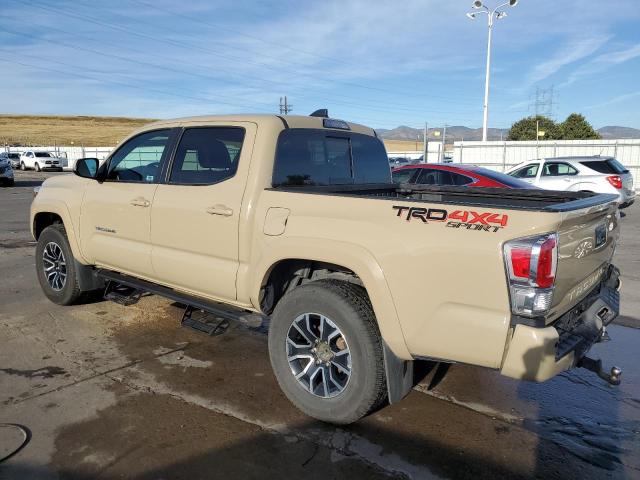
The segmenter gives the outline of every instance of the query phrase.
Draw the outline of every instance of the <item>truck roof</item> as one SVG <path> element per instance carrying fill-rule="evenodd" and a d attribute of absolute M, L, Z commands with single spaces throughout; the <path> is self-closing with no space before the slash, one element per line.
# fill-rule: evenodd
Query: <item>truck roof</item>
<path fill-rule="evenodd" d="M 173 119 L 161 120 L 144 126 L 135 132 L 144 131 L 154 127 L 176 127 L 183 126 L 188 124 L 192 125 L 205 124 L 212 122 L 253 122 L 259 124 L 271 124 L 281 129 L 283 125 L 287 128 L 325 128 L 322 117 L 295 115 L 255 114 L 230 114 L 228 115 L 209 115 L 186 117 Z M 349 122 L 345 122 L 350 126 L 350 131 L 370 135 L 377 135 L 373 129 L 360 124 Z"/>

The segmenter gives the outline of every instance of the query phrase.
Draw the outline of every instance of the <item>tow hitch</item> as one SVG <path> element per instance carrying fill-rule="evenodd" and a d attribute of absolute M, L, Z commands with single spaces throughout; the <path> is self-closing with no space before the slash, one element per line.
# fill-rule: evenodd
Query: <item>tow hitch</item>
<path fill-rule="evenodd" d="M 612 385 L 620 385 L 621 381 L 622 370 L 614 365 L 611 369 L 609 373 L 605 372 L 602 367 L 602 362 L 600 359 L 596 360 L 585 356 L 578 362 L 577 366 L 591 371 L 597 374 L 598 376 Z"/>

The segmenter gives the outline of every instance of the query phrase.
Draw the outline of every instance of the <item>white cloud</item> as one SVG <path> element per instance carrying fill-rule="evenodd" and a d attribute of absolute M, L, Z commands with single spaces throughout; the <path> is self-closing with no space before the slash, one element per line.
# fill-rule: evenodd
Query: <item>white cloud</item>
<path fill-rule="evenodd" d="M 525 84 L 529 87 L 536 84 L 560 71 L 563 67 L 567 66 L 592 55 L 597 51 L 610 39 L 610 35 L 595 35 L 597 36 L 587 37 L 580 36 L 572 38 L 567 42 L 549 58 L 535 66 L 528 75 Z"/>
<path fill-rule="evenodd" d="M 574 70 L 559 87 L 565 87 L 570 85 L 583 78 L 605 70 L 611 67 L 634 59 L 640 57 L 640 44 L 636 44 L 620 50 L 607 52 L 597 56 L 597 57 Z"/>

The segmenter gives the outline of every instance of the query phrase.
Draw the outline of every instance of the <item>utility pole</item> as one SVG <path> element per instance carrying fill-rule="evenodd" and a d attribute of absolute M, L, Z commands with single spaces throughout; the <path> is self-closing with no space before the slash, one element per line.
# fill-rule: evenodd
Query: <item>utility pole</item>
<path fill-rule="evenodd" d="M 283 115 L 289 114 L 292 110 L 292 106 L 288 102 L 287 96 L 283 96 L 285 97 L 280 97 L 280 114 L 285 114 Z"/>
<path fill-rule="evenodd" d="M 442 155 L 441 162 L 444 162 L 445 153 L 446 135 L 447 125 L 445 122 L 443 130 L 442 146 L 442 150 L 441 155 Z"/>
<path fill-rule="evenodd" d="M 425 122 L 424 132 L 423 143 L 423 162 L 421 163 L 428 163 L 428 124 L 429 123 Z"/>

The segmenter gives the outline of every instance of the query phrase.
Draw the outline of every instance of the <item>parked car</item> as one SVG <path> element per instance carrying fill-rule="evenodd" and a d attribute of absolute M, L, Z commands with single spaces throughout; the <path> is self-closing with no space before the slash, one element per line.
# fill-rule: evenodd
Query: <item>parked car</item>
<path fill-rule="evenodd" d="M 14 186 L 14 177 L 13 170 L 10 159 L 6 152 L 2 152 L 0 155 L 0 183 L 5 186 Z"/>
<path fill-rule="evenodd" d="M 22 153 L 20 157 L 20 169 L 22 170 L 33 169 L 37 171 L 62 171 L 62 161 L 49 152 L 28 150 Z"/>
<path fill-rule="evenodd" d="M 83 292 L 107 287 L 107 297 L 126 305 L 136 302 L 141 291 L 155 293 L 215 315 L 208 324 L 184 311 L 183 325 L 213 333 L 224 319 L 240 319 L 252 312 L 268 326 L 268 350 L 275 377 L 287 397 L 304 412 L 320 420 L 342 424 L 351 423 L 386 403 L 399 402 L 413 387 L 413 360 L 423 358 L 483 366 L 520 380 L 544 381 L 577 365 L 590 366 L 611 383 L 619 383 L 619 370 L 610 375 L 584 356 L 619 312 L 619 272 L 611 263 L 619 233 L 616 196 L 589 193 L 409 185 L 400 192 L 391 175 L 384 146 L 369 127 L 326 117 L 234 115 L 160 121 L 135 132 L 116 148 L 101 166 L 96 158 L 76 161 L 73 174 L 45 179 L 31 205 L 30 230 L 37 241 L 34 264 L 43 293 L 53 302 L 66 306 L 80 299 Z M 128 287 L 131 293 L 118 293 L 118 285 Z"/>
<path fill-rule="evenodd" d="M 620 208 L 628 207 L 635 201 L 635 193 L 632 173 L 613 157 L 597 156 L 583 157 L 575 156 L 573 157 L 560 157 L 529 161 L 515 166 L 507 171 L 508 175 L 544 189 L 563 191 L 575 191 L 605 193 L 612 193 L 617 195 Z"/>
<path fill-rule="evenodd" d="M 15 169 L 19 168 L 20 162 L 20 153 L 18 152 L 0 152 L 0 159 L 8 159 L 13 169 Z"/>
<path fill-rule="evenodd" d="M 389 164 L 391 168 L 395 168 L 412 164 L 412 163 L 411 159 L 404 157 L 392 157 L 390 158 L 389 159 Z"/>
<path fill-rule="evenodd" d="M 528 183 L 514 178 L 508 175 L 477 166 L 471 165 L 433 164 L 422 164 L 401 167 L 393 170 L 392 174 L 394 183 L 460 186 L 505 188 L 535 188 Z"/>

